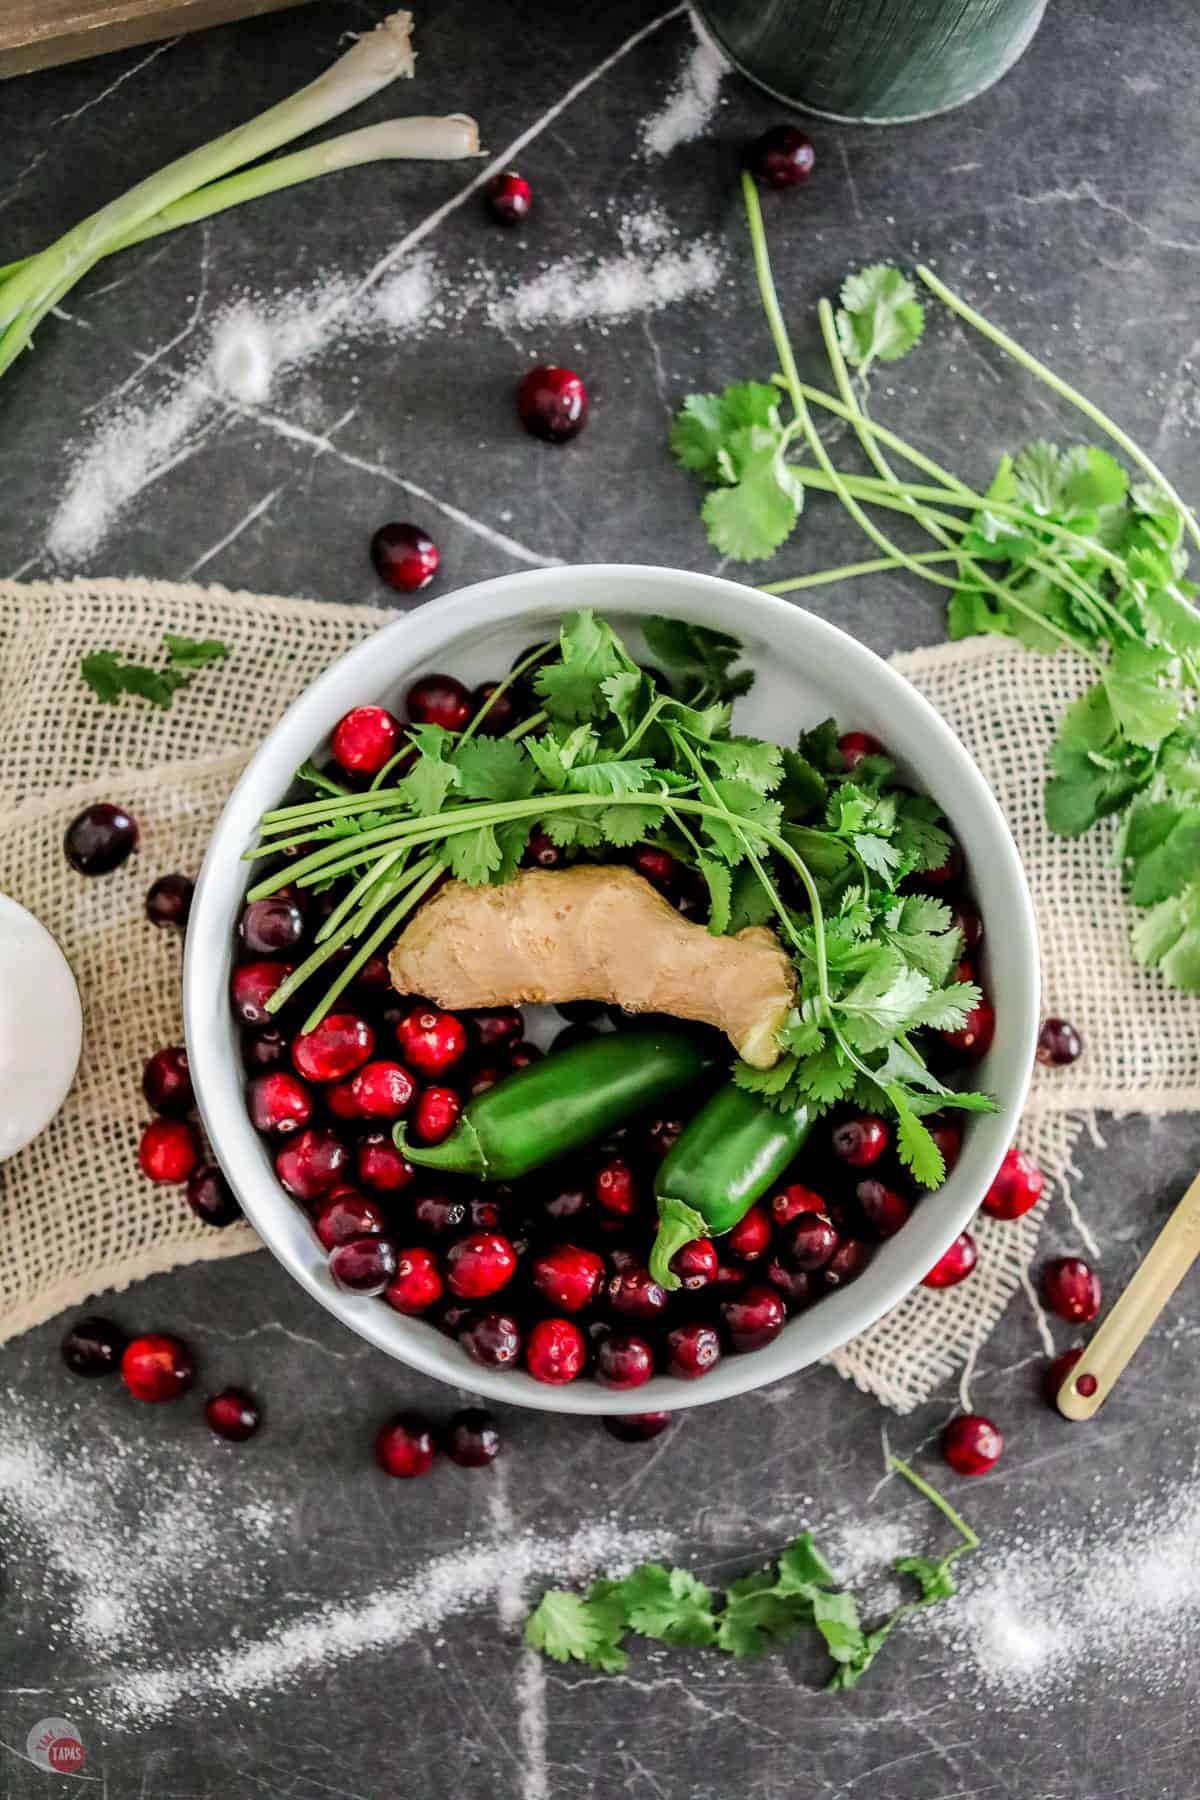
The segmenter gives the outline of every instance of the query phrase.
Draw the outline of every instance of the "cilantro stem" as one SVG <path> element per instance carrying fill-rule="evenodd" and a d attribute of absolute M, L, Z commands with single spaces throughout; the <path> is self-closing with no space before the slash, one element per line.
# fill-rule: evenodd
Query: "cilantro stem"
<path fill-rule="evenodd" d="M 621 759 L 627 758 L 633 748 L 669 702 L 669 696 L 658 694 L 634 730 L 625 740 L 618 753 Z"/>
<path fill-rule="evenodd" d="M 886 572 L 903 566 L 899 558 L 888 556 L 840 566 L 811 574 L 759 585 L 759 591 L 776 595 L 834 583 L 841 580 L 857 578 L 879 572 Z M 917 553 L 911 560 L 922 563 L 956 562 L 960 560 L 958 553 L 953 550 Z"/>
<path fill-rule="evenodd" d="M 426 858 L 410 869 L 381 882 L 376 892 L 370 894 L 362 907 L 352 918 L 348 919 L 329 937 L 318 944 L 310 954 L 280 985 L 268 1003 L 268 1010 L 273 1012 L 283 1005 L 340 949 L 361 931 L 391 899 L 419 880 L 428 868 L 435 865 L 432 859 Z"/>
<path fill-rule="evenodd" d="M 925 265 L 918 265 L 916 272 L 920 280 L 953 312 L 1092 421 L 1144 471 L 1177 508 L 1194 542 L 1200 547 L 1200 524 L 1175 487 L 1139 445 L 1098 407 L 945 285 Z"/>
<path fill-rule="evenodd" d="M 947 1500 L 906 1462 L 894 1453 L 889 1455 L 890 1466 L 937 1508 L 964 1540 L 960 1550 L 977 1548 L 980 1541 L 973 1530 Z"/>
<path fill-rule="evenodd" d="M 407 846 L 402 847 L 375 862 L 371 866 L 348 891 L 329 915 L 316 934 L 315 943 L 320 945 L 333 935 L 368 892 L 396 863 L 407 855 Z"/>
<path fill-rule="evenodd" d="M 547 647 L 540 643 L 515 664 L 504 679 L 499 682 L 483 704 L 470 720 L 457 739 L 455 750 L 473 736 L 490 710 L 535 662 L 545 657 Z M 544 714 L 535 715 L 539 718 L 545 718 Z M 525 721 L 525 727 L 531 722 Z"/>
<path fill-rule="evenodd" d="M 304 1022 L 302 1030 L 311 1031 L 327 1013 L 336 999 L 378 948 L 407 914 L 418 905 L 430 888 L 441 879 L 445 871 L 440 862 L 432 861 L 424 876 L 414 882 L 392 910 L 387 913 L 378 927 L 361 945 L 354 955 L 344 966 L 321 1000 Z M 267 1009 L 272 1010 L 270 1000 Z"/>

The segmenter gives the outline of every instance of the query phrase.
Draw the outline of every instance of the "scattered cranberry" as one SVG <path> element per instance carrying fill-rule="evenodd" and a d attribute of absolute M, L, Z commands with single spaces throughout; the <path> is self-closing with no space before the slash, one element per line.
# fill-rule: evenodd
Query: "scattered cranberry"
<path fill-rule="evenodd" d="M 973 902 L 964 897 L 957 900 L 951 908 L 951 918 L 952 926 L 962 934 L 964 956 L 973 956 L 982 944 L 984 933 L 983 921 L 978 909 Z"/>
<path fill-rule="evenodd" d="M 468 1047 L 467 1031 L 463 1021 L 456 1015 L 430 1006 L 418 1005 L 403 1017 L 396 1027 L 396 1036 L 402 1058 L 408 1067 L 429 1078 L 444 1075 L 462 1059 Z"/>
<path fill-rule="evenodd" d="M 394 590 L 406 593 L 416 592 L 428 586 L 437 572 L 441 555 L 434 540 L 418 525 L 408 522 L 389 522 L 378 529 L 372 537 L 370 551 L 372 562 L 379 577 Z"/>
<path fill-rule="evenodd" d="M 535 827 L 530 834 L 526 853 L 529 861 L 544 869 L 554 869 L 560 866 L 563 860 L 563 850 L 539 827 Z"/>
<path fill-rule="evenodd" d="M 193 1126 L 186 1121 L 160 1118 L 150 1122 L 143 1130 L 139 1146 L 139 1160 L 143 1173 L 156 1183 L 185 1183 L 200 1162 L 201 1150 L 199 1139 Z"/>
<path fill-rule="evenodd" d="M 1050 1259 L 1042 1268 L 1042 1293 L 1047 1306 L 1059 1317 L 1074 1323 L 1088 1322 L 1097 1316 L 1101 1305 L 1101 1285 L 1098 1273 L 1085 1261 L 1075 1256 Z"/>
<path fill-rule="evenodd" d="M 729 1233 L 727 1242 L 730 1252 L 744 1262 L 754 1261 L 763 1256 L 769 1247 L 772 1233 L 772 1223 L 770 1214 L 760 1203 L 751 1206 Z"/>
<path fill-rule="evenodd" d="M 359 1143 L 356 1155 L 356 1168 L 358 1180 L 365 1186 L 377 1192 L 396 1192 L 408 1186 L 414 1178 L 415 1170 L 386 1133 L 378 1132 L 366 1135 Z"/>
<path fill-rule="evenodd" d="M 477 1316 L 465 1324 L 460 1331 L 459 1340 L 466 1353 L 481 1366 L 503 1368 L 515 1365 L 521 1354 L 523 1340 L 520 1325 L 512 1315 L 498 1310 Z"/>
<path fill-rule="evenodd" d="M 407 1070 L 399 1063 L 388 1061 L 370 1061 L 361 1067 L 350 1081 L 350 1092 L 358 1115 L 364 1119 L 392 1121 L 402 1116 L 411 1105 L 415 1092 L 415 1085 Z"/>
<path fill-rule="evenodd" d="M 718 1256 L 714 1244 L 708 1238 L 698 1238 L 684 1245 L 672 1258 L 669 1266 L 672 1272 L 679 1277 L 681 1287 L 687 1291 L 698 1291 L 715 1281 L 718 1265 Z"/>
<path fill-rule="evenodd" d="M 404 1479 L 420 1476 L 428 1472 L 434 1460 L 435 1446 L 433 1430 L 425 1418 L 413 1412 L 400 1412 L 380 1428 L 375 1441 L 375 1458 L 378 1465 L 388 1475 Z"/>
<path fill-rule="evenodd" d="M 533 1285 L 552 1307 L 567 1314 L 581 1311 L 596 1299 L 604 1274 L 603 1258 L 594 1251 L 570 1244 L 561 1244 L 538 1256 L 534 1262 L 532 1270 Z"/>
<path fill-rule="evenodd" d="M 310 1202 L 326 1198 L 343 1173 L 348 1159 L 346 1147 L 332 1131 L 309 1127 L 290 1139 L 275 1155 L 275 1168 L 278 1178 L 287 1191 L 301 1201 Z"/>
<path fill-rule="evenodd" d="M 631 857 L 632 865 L 642 876 L 663 893 L 667 893 L 675 887 L 679 872 L 675 858 L 669 852 L 653 846 L 643 845 L 633 851 Z"/>
<path fill-rule="evenodd" d="M 147 892 L 145 906 L 146 917 L 157 927 L 185 928 L 188 920 L 195 885 L 190 878 L 180 873 L 172 873 L 156 879 Z"/>
<path fill-rule="evenodd" d="M 869 1166 L 878 1160 L 888 1147 L 889 1133 L 885 1121 L 874 1115 L 864 1114 L 835 1126 L 831 1139 L 835 1154 L 852 1167 L 861 1168 Z"/>
<path fill-rule="evenodd" d="M 960 1129 L 951 1122 L 931 1118 L 926 1120 L 927 1129 L 936 1146 L 942 1155 L 946 1176 L 952 1172 L 960 1157 L 962 1146 L 962 1135 Z"/>
<path fill-rule="evenodd" d="M 810 1213 L 819 1217 L 827 1217 L 826 1202 L 812 1190 L 800 1184 L 792 1184 L 771 1197 L 768 1207 L 773 1223 L 777 1228 L 791 1223 L 802 1215 Z"/>
<path fill-rule="evenodd" d="M 309 1032 L 296 1035 L 292 1045 L 292 1060 L 298 1072 L 307 1079 L 316 1082 L 334 1082 L 348 1077 L 366 1063 L 374 1048 L 374 1032 L 365 1020 L 352 1013 L 330 1013 Z"/>
<path fill-rule="evenodd" d="M 195 1102 L 186 1049 L 181 1046 L 169 1046 L 155 1053 L 145 1064 L 142 1083 L 143 1095 L 152 1110 L 165 1117 L 183 1117 L 193 1109 Z"/>
<path fill-rule="evenodd" d="M 697 1379 L 711 1370 L 720 1359 L 721 1352 L 718 1334 L 712 1326 L 701 1322 L 690 1322 L 674 1329 L 667 1335 L 668 1372 L 678 1378 Z"/>
<path fill-rule="evenodd" d="M 1065 1066 L 1074 1063 L 1082 1053 L 1082 1041 L 1079 1033 L 1074 1026 L 1064 1019 L 1048 1018 L 1040 1029 L 1036 1053 L 1038 1062 L 1046 1066 Z"/>
<path fill-rule="evenodd" d="M 1012 1220 L 1022 1216 L 1036 1205 L 1044 1189 L 1044 1176 L 1026 1153 L 1014 1146 L 1006 1153 L 999 1170 L 982 1202 L 982 1210 L 991 1217 Z"/>
<path fill-rule="evenodd" d="M 209 1397 L 205 1404 L 204 1413 L 206 1422 L 215 1434 L 230 1442 L 244 1442 L 257 1433 L 261 1423 L 261 1411 L 256 1401 L 244 1390 L 234 1387 L 229 1387 Z"/>
<path fill-rule="evenodd" d="M 290 1062 L 290 1040 L 278 1029 L 244 1033 L 241 1042 L 241 1053 L 243 1065 L 248 1073 L 253 1074 L 280 1067 Z"/>
<path fill-rule="evenodd" d="M 622 1218 L 627 1217 L 636 1211 L 639 1199 L 638 1186 L 630 1165 L 622 1157 L 614 1156 L 603 1165 L 596 1175 L 593 1186 L 596 1201 L 605 1213 Z"/>
<path fill-rule="evenodd" d="M 122 1377 L 129 1392 L 137 1399 L 149 1402 L 162 1402 L 177 1398 L 191 1386 L 193 1375 L 192 1357 L 186 1346 L 176 1337 L 163 1334 L 149 1334 L 133 1339 L 125 1348 L 121 1362 Z"/>
<path fill-rule="evenodd" d="M 866 757 L 881 754 L 883 746 L 873 736 L 862 732 L 849 732 L 838 738 L 838 748 L 841 753 L 846 771 L 853 771 Z"/>
<path fill-rule="evenodd" d="M 235 1222 L 242 1214 L 237 1200 L 219 1168 L 212 1163 L 195 1168 L 188 1179 L 186 1198 L 193 1213 L 204 1223 L 215 1228 L 223 1228 Z"/>
<path fill-rule="evenodd" d="M 837 1251 L 839 1243 L 838 1234 L 828 1217 L 818 1212 L 804 1212 L 796 1217 L 785 1240 L 785 1253 L 787 1262 L 798 1271 L 813 1272 L 825 1267 Z"/>
<path fill-rule="evenodd" d="M 65 854 L 72 867 L 82 875 L 92 877 L 108 874 L 120 867 L 138 846 L 138 828 L 132 816 L 122 806 L 97 802 L 81 811 L 66 828 L 63 844 Z"/>
<path fill-rule="evenodd" d="M 290 965 L 277 962 L 255 961 L 237 966 L 231 978 L 231 996 L 235 1013 L 244 1025 L 254 1028 L 268 1026 L 272 1021 L 272 1015 L 267 1009 L 267 1003 L 278 988 L 293 971 Z"/>
<path fill-rule="evenodd" d="M 523 1015 L 518 1008 L 497 1008 L 476 1011 L 464 1016 L 467 1028 L 477 1048 L 485 1052 L 509 1051 L 521 1040 L 524 1029 Z"/>
<path fill-rule="evenodd" d="M 484 736 L 502 736 L 518 723 L 518 701 L 522 692 L 519 687 L 505 687 L 501 693 L 499 682 L 491 681 L 478 685 L 471 696 L 477 734 Z"/>
<path fill-rule="evenodd" d="M 406 698 L 406 709 L 410 720 L 417 724 L 434 724 L 452 732 L 460 732 L 469 721 L 473 708 L 470 694 L 463 684 L 451 676 L 432 674 L 421 678 L 409 688 Z"/>
<path fill-rule="evenodd" d="M 451 1416 L 446 1428 L 446 1450 L 451 1460 L 463 1468 L 480 1468 L 490 1464 L 499 1453 L 500 1439 L 493 1415 L 484 1408 L 465 1408 Z"/>
<path fill-rule="evenodd" d="M 869 1179 L 856 1184 L 856 1197 L 864 1217 L 880 1238 L 888 1238 L 896 1234 L 910 1217 L 910 1207 L 904 1199 L 879 1181 Z"/>
<path fill-rule="evenodd" d="M 247 1089 L 247 1104 L 254 1127 L 261 1132 L 278 1137 L 288 1136 L 298 1131 L 310 1122 L 313 1110 L 311 1091 L 306 1084 L 288 1071 L 276 1070 L 257 1077 L 250 1082 Z"/>
<path fill-rule="evenodd" d="M 569 1319 L 552 1318 L 536 1322 L 529 1334 L 525 1351 L 525 1364 L 529 1373 L 535 1380 L 554 1385 L 564 1384 L 577 1378 L 584 1368 L 586 1360 L 586 1342 L 578 1326 Z"/>
<path fill-rule="evenodd" d="M 671 1423 L 672 1414 L 666 1410 L 636 1414 L 606 1416 L 602 1421 L 605 1430 L 619 1441 L 629 1443 L 648 1441 L 661 1434 Z"/>
<path fill-rule="evenodd" d="M 950 1047 L 973 1060 L 980 1060 L 987 1052 L 993 1040 L 995 1025 L 995 1015 L 990 1002 L 985 998 L 981 998 L 978 1004 L 968 1014 L 962 1027 L 954 1031 L 943 1031 L 939 1034 Z"/>
<path fill-rule="evenodd" d="M 419 1316 L 442 1298 L 444 1285 L 435 1257 L 427 1248 L 415 1247 L 400 1251 L 395 1274 L 385 1291 L 385 1300 L 397 1311 L 408 1316 Z"/>
<path fill-rule="evenodd" d="M 806 183 L 814 168 L 815 154 L 811 141 L 803 131 L 791 125 L 778 125 L 767 130 L 751 144 L 747 153 L 747 166 L 759 184 L 775 189 L 788 189 Z"/>
<path fill-rule="evenodd" d="M 845 1287 L 858 1278 L 871 1260 L 872 1246 L 861 1239 L 845 1238 L 820 1272 L 821 1284 L 827 1288 Z"/>
<path fill-rule="evenodd" d="M 791 1268 L 780 1257 L 774 1257 L 768 1266 L 765 1274 L 768 1282 L 781 1294 L 789 1308 L 794 1311 L 804 1307 L 813 1298 L 813 1279 L 811 1274 L 803 1270 Z"/>
<path fill-rule="evenodd" d="M 945 1460 L 956 1473 L 965 1476 L 976 1476 L 987 1472 L 998 1460 L 1003 1448 L 1003 1435 L 987 1418 L 976 1414 L 963 1414 L 952 1420 L 942 1434 L 942 1449 Z"/>
<path fill-rule="evenodd" d="M 522 424 L 531 435 L 550 443 L 562 443 L 576 436 L 585 424 L 588 411 L 588 396 L 582 379 L 571 370 L 550 365 L 541 365 L 531 369 L 517 388 L 517 407 Z"/>
<path fill-rule="evenodd" d="M 512 1278 L 517 1262 L 515 1250 L 507 1238 L 495 1232 L 476 1232 L 452 1243 L 446 1254 L 447 1282 L 452 1292 L 460 1299 L 480 1299 L 494 1294 Z"/>
<path fill-rule="evenodd" d="M 652 1323 L 662 1318 L 668 1306 L 668 1296 L 665 1289 L 654 1280 L 647 1268 L 639 1265 L 616 1272 L 609 1279 L 604 1290 L 604 1297 L 609 1310 L 621 1318 L 646 1323 Z"/>
<path fill-rule="evenodd" d="M 352 1238 L 367 1235 L 383 1235 L 386 1228 L 386 1218 L 378 1203 L 352 1190 L 348 1189 L 331 1197 L 324 1203 L 316 1217 L 315 1226 L 318 1238 L 325 1249 L 330 1250 Z"/>
<path fill-rule="evenodd" d="M 922 1285 L 936 1290 L 955 1286 L 964 1280 L 975 1270 L 978 1260 L 978 1250 L 974 1239 L 968 1232 L 962 1232 L 922 1280 Z"/>
<path fill-rule="evenodd" d="M 654 1368 L 653 1350 L 646 1340 L 634 1335 L 613 1333 L 602 1340 L 596 1349 L 596 1379 L 610 1388 L 624 1390 L 638 1387 L 651 1378 Z"/>
<path fill-rule="evenodd" d="M 372 1233 L 350 1237 L 335 1245 L 328 1256 L 328 1267 L 335 1285 L 346 1291 L 365 1296 L 381 1294 L 396 1274 L 398 1261 L 396 1247 L 390 1239 Z"/>
<path fill-rule="evenodd" d="M 252 902 L 245 907 L 239 923 L 239 934 L 247 950 L 257 957 L 265 957 L 295 949 L 303 936 L 305 925 L 303 913 L 295 903 L 284 897 L 272 896 Z"/>
<path fill-rule="evenodd" d="M 444 1195 L 422 1195 L 416 1202 L 414 1208 L 414 1218 L 423 1230 L 436 1237 L 445 1237 L 459 1230 L 468 1221 L 468 1209 L 465 1201 L 453 1199 Z"/>
<path fill-rule="evenodd" d="M 506 226 L 518 224 L 526 218 L 531 208 L 532 196 L 529 182 L 516 171 L 511 170 L 499 173 L 490 180 L 485 190 L 488 209 L 495 221 Z"/>
<path fill-rule="evenodd" d="M 114 1372 L 119 1368 L 126 1343 L 125 1335 L 116 1325 L 99 1316 L 89 1316 L 80 1320 L 67 1331 L 61 1343 L 61 1353 L 68 1370 L 75 1375 L 91 1378 Z"/>
<path fill-rule="evenodd" d="M 764 1347 L 778 1335 L 786 1320 L 786 1309 L 782 1298 L 774 1286 L 758 1284 L 732 1295 L 721 1302 L 720 1310 L 731 1348 L 736 1353 L 748 1352 Z"/>
<path fill-rule="evenodd" d="M 425 1088 L 419 1097 L 413 1121 L 413 1135 L 422 1144 L 435 1144 L 444 1140 L 458 1123 L 462 1112 L 462 1101 L 454 1089 L 436 1085 Z"/>

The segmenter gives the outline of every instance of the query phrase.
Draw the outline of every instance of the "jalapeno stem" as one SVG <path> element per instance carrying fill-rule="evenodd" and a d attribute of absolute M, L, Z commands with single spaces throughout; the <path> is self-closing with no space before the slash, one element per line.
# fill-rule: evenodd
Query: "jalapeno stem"
<path fill-rule="evenodd" d="M 413 1145 L 407 1138 L 403 1123 L 398 1123 L 392 1132 L 395 1145 L 408 1160 L 419 1165 L 473 1176 L 479 1179 L 486 1179 L 489 1166 L 480 1138 L 469 1119 L 464 1116 L 460 1118 L 448 1135 L 436 1145 Z"/>
<path fill-rule="evenodd" d="M 652 1279 L 669 1292 L 679 1288 L 681 1279 L 670 1267 L 672 1259 L 685 1245 L 708 1235 L 709 1227 L 701 1214 L 681 1200 L 666 1195 L 658 1201 L 659 1222 L 648 1265 Z"/>

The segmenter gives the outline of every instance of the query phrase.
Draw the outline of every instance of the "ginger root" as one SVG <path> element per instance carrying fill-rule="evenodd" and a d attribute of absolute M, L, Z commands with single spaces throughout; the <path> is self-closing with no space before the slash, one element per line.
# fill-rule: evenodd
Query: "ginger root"
<path fill-rule="evenodd" d="M 756 1068 L 770 1068 L 781 1054 L 775 1036 L 795 1002 L 791 963 L 772 932 L 758 925 L 729 936 L 712 936 L 703 925 L 688 922 L 646 880 L 628 867 L 580 865 L 560 872 L 529 870 L 498 886 L 474 887 L 451 881 L 415 915 L 391 951 L 388 970 L 397 991 L 423 995 L 449 1009 L 588 999 L 707 1023 L 725 1032 L 740 1055 Z"/>

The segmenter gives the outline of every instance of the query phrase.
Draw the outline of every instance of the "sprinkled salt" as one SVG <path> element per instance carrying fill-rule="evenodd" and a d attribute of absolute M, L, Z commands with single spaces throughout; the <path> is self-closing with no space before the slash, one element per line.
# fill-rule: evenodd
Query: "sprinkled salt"
<path fill-rule="evenodd" d="M 707 127 L 717 107 L 721 81 L 729 69 L 718 51 L 706 40 L 700 38 L 689 53 L 680 76 L 661 108 L 643 122 L 641 133 L 643 153 L 648 157 L 663 157 L 680 144 L 698 138 Z"/>

